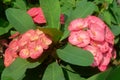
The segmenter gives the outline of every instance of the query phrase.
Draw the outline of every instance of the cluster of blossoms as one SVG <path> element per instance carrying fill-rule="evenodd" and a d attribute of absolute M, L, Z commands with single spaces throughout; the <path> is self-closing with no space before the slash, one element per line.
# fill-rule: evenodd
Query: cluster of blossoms
<path fill-rule="evenodd" d="M 38 30 L 31 30 L 33 29 L 29 30 L 23 34 L 22 34 L 15 38 L 9 43 L 8 47 L 5 52 L 4 59 L 4 63 L 6 67 L 8 66 L 18 57 L 25 59 L 30 58 L 35 59 L 39 58 L 42 54 L 44 50 L 48 49 L 49 46 L 52 42 L 50 38 L 41 31 L 37 29 Z M 13 35 L 12 37 L 14 37 Z"/>
<path fill-rule="evenodd" d="M 85 18 L 79 18 L 72 21 L 69 26 L 70 35 L 68 39 L 68 40 L 71 44 L 83 49 L 86 50 L 90 51 L 93 55 L 94 57 L 94 61 L 91 66 L 96 67 L 101 71 L 105 71 L 106 70 L 111 59 L 112 58 L 116 58 L 116 52 L 113 47 L 114 47 L 114 36 L 113 34 L 108 27 L 102 20 L 97 17 L 93 16 L 89 16 Z"/>
<path fill-rule="evenodd" d="M 32 18 L 35 23 L 41 24 L 46 23 L 46 20 L 42 10 L 40 7 L 32 7 L 34 8 L 30 8 L 27 12 Z M 62 13 L 60 16 L 60 23 L 63 24 L 64 24 L 64 15 Z"/>

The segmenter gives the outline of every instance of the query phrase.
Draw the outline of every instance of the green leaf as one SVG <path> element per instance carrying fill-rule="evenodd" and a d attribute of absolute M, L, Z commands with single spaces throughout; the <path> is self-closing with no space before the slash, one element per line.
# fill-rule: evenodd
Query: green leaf
<path fill-rule="evenodd" d="M 49 29 L 50 28 L 54 28 L 59 29 L 60 27 L 60 5 L 59 0 L 38 0 L 40 1 L 40 5 L 42 8 L 48 24 Z"/>
<path fill-rule="evenodd" d="M 0 58 L 0 74 L 1 74 L 4 68 L 4 62 L 3 64 L 4 60 Z"/>
<path fill-rule="evenodd" d="M 79 2 L 79 6 L 76 6 L 75 10 L 71 11 L 71 13 L 67 20 L 65 24 L 65 30 L 63 35 L 61 39 L 62 40 L 68 37 L 69 33 L 68 29 L 69 23 L 73 20 L 77 18 L 83 18 L 91 14 L 92 14 L 95 9 L 96 6 L 91 2 L 87 2 L 83 1 L 80 3 Z"/>
<path fill-rule="evenodd" d="M 92 64 L 93 60 L 93 55 L 89 52 L 77 47 L 73 46 L 69 44 L 68 44 L 62 49 L 58 49 L 57 52 L 58 57 L 65 61 L 66 62 L 76 65 L 83 66 L 90 66 Z"/>
<path fill-rule="evenodd" d="M 44 33 L 49 35 L 55 43 L 58 42 L 62 35 L 62 32 L 58 30 L 55 28 L 45 28 L 39 27 L 40 30 L 44 32 Z"/>
<path fill-rule="evenodd" d="M 79 74 L 68 71 L 67 72 L 69 79 L 70 80 L 87 80 L 81 77 L 80 76 Z"/>
<path fill-rule="evenodd" d="M 120 26 L 113 25 L 110 27 L 114 35 L 117 36 L 120 34 Z"/>
<path fill-rule="evenodd" d="M 110 73 L 106 79 L 107 80 L 120 80 L 120 66 L 116 66 L 118 67 L 116 68 L 110 72 Z"/>
<path fill-rule="evenodd" d="M 112 68 L 109 68 L 107 71 L 98 73 L 99 74 L 96 74 L 86 80 L 106 80 L 106 79 L 111 71 L 112 71 Z M 113 80 L 114 80 L 114 79 L 113 78 Z M 116 80 L 116 79 L 115 78 L 115 80 Z"/>
<path fill-rule="evenodd" d="M 31 17 L 26 13 L 26 11 L 20 9 L 8 8 L 6 11 L 6 15 L 8 20 L 13 27 L 18 31 L 21 33 L 23 33 L 30 29 L 35 29 L 35 27 L 34 22 L 33 22 Z"/>
<path fill-rule="evenodd" d="M 2 74 L 2 76 L 1 80 L 21 80 L 25 75 L 25 71 L 29 68 L 33 68 L 41 64 L 38 62 L 30 62 L 24 59 L 18 58 L 13 62 L 15 63 L 12 63 L 9 67 L 5 68 Z"/>
<path fill-rule="evenodd" d="M 109 13 L 111 12 L 105 11 L 99 16 L 109 25 L 111 25 L 112 20 L 112 16 L 111 18 L 112 15 Z"/>
<path fill-rule="evenodd" d="M 2 35 L 8 32 L 12 27 L 7 21 L 0 19 L 0 35 Z"/>
<path fill-rule="evenodd" d="M 46 69 L 44 74 L 42 80 L 65 80 L 62 70 L 62 68 L 55 62 L 53 63 L 49 65 L 48 65 L 47 69 Z"/>
<path fill-rule="evenodd" d="M 61 7 L 61 12 L 64 14 L 68 14 L 68 12 L 69 12 L 71 8 L 75 7 L 75 2 L 76 4 L 75 0 L 62 0 L 60 1 Z"/>
<path fill-rule="evenodd" d="M 66 80 L 85 80 L 87 79 L 83 78 L 77 73 L 69 66 L 66 66 L 66 68 L 63 68 L 64 73 Z"/>
<path fill-rule="evenodd" d="M 17 8 L 24 10 L 26 10 L 26 5 L 24 1 L 25 0 L 16 0 L 16 2 L 14 2 L 14 7 Z"/>

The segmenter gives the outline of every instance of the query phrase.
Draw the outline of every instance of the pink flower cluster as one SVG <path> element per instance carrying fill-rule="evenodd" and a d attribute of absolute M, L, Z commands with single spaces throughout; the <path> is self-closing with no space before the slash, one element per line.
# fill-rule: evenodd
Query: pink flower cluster
<path fill-rule="evenodd" d="M 6 67 L 10 65 L 17 57 L 20 57 L 24 59 L 30 58 L 35 59 L 39 58 L 42 54 L 45 49 L 48 49 L 49 45 L 52 43 L 51 39 L 47 36 L 41 31 L 37 29 L 38 30 L 32 30 L 32 29 L 28 31 L 23 34 L 19 35 L 18 37 L 14 39 L 9 43 L 8 47 L 5 52 L 4 59 L 4 63 Z"/>
<path fill-rule="evenodd" d="M 35 7 L 32 7 L 34 8 L 30 8 L 27 12 L 32 18 L 34 22 L 39 24 L 46 23 L 46 20 L 43 13 L 42 8 L 38 7 L 39 8 Z M 65 15 L 61 14 L 60 19 L 60 23 L 63 24 L 64 24 L 64 16 Z"/>
<path fill-rule="evenodd" d="M 89 16 L 85 18 L 80 18 L 73 20 L 70 24 L 68 28 L 70 32 L 70 36 L 69 36 L 68 40 L 71 44 L 81 48 L 85 50 L 86 50 L 90 51 L 93 55 L 94 57 L 94 61 L 91 66 L 96 67 L 101 71 L 105 71 L 106 70 L 111 59 L 112 58 L 116 58 L 116 52 L 113 47 L 114 45 L 114 36 L 113 34 L 108 27 L 100 18 L 93 16 Z"/>

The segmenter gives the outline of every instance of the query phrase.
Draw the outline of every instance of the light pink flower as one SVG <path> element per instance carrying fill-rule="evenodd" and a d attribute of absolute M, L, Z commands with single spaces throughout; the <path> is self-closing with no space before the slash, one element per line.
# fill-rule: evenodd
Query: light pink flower
<path fill-rule="evenodd" d="M 43 13 L 42 9 L 39 7 L 38 8 L 36 7 L 29 9 L 27 12 L 33 19 L 34 22 L 39 24 L 44 23 L 46 23 L 46 20 Z"/>
<path fill-rule="evenodd" d="M 88 27 L 88 25 L 84 19 L 80 18 L 73 20 L 68 27 L 69 31 L 77 31 Z"/>
<path fill-rule="evenodd" d="M 43 51 L 43 49 L 41 45 L 38 45 L 34 47 L 35 48 L 30 49 L 30 57 L 33 59 L 35 59 L 42 55 Z"/>
<path fill-rule="evenodd" d="M 5 52 L 5 56 L 4 61 L 5 66 L 7 67 L 17 58 L 15 57 L 19 57 L 25 59 L 29 58 L 36 59 L 38 58 L 43 54 L 44 50 L 44 49 L 48 49 L 50 44 L 52 43 L 51 39 L 47 36 L 41 31 L 37 29 L 38 30 L 32 30 L 32 29 L 28 31 L 23 34 L 22 34 L 16 38 L 11 41 L 8 47 Z"/>
<path fill-rule="evenodd" d="M 78 31 L 76 32 L 71 32 L 69 37 L 68 40 L 70 43 L 79 47 L 84 47 L 90 43 L 90 41 L 89 34 L 85 31 Z"/>
<path fill-rule="evenodd" d="M 45 49 L 48 49 L 48 45 L 49 45 L 53 42 L 45 35 L 44 34 L 40 35 L 40 38 L 36 41 L 37 43 L 38 44 L 42 46 L 44 50 Z"/>

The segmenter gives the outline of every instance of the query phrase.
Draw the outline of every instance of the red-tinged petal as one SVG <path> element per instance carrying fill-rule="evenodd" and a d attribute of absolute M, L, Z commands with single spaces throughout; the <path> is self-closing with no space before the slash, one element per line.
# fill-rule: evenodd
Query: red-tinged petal
<path fill-rule="evenodd" d="M 69 37 L 68 40 L 72 45 L 75 45 L 79 47 L 83 47 L 87 46 L 90 42 L 89 34 L 85 31 L 73 31 L 75 32 L 71 32 Z"/>
<path fill-rule="evenodd" d="M 64 14 L 61 14 L 60 17 L 60 23 L 63 24 L 65 23 L 64 19 L 65 20 Z"/>
<path fill-rule="evenodd" d="M 33 20 L 34 22 L 39 24 L 46 23 L 46 19 L 45 19 L 44 15 L 39 14 L 37 15 L 33 18 Z"/>
<path fill-rule="evenodd" d="M 31 17 L 35 17 L 37 15 L 41 12 L 42 12 L 42 9 L 41 8 L 33 7 L 35 8 L 30 8 L 27 12 Z"/>
<path fill-rule="evenodd" d="M 114 48 L 112 52 L 112 57 L 115 59 L 117 55 L 116 54 L 116 50 Z"/>
<path fill-rule="evenodd" d="M 9 46 L 8 47 L 15 51 L 19 48 L 18 43 L 18 39 L 13 39 L 9 44 Z"/>
<path fill-rule="evenodd" d="M 10 36 L 9 39 L 12 39 L 17 37 L 21 34 L 18 32 L 16 32 L 16 33 Z"/>
<path fill-rule="evenodd" d="M 4 63 L 5 67 L 7 67 L 11 65 L 16 58 L 17 57 L 18 57 L 16 52 L 12 50 L 9 48 L 7 48 L 4 55 Z"/>
<path fill-rule="evenodd" d="M 70 24 L 68 28 L 70 31 L 77 31 L 88 27 L 88 25 L 85 21 L 84 19 L 80 18 L 73 20 Z"/>

